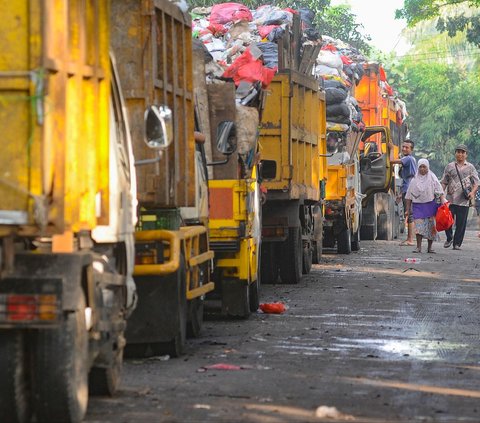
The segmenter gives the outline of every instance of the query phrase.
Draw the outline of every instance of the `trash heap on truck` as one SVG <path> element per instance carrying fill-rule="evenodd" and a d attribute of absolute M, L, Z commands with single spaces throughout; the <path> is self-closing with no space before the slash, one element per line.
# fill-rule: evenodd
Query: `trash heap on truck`
<path fill-rule="evenodd" d="M 334 247 L 336 242 L 338 253 L 348 253 L 353 250 L 359 250 L 359 239 L 394 239 L 403 228 L 403 213 L 399 190 L 401 182 L 398 176 L 398 171 L 389 162 L 389 143 L 391 139 L 395 147 L 394 155 L 398 155 L 399 147 L 405 138 L 407 131 L 405 120 L 407 116 L 405 103 L 398 98 L 388 83 L 385 72 L 380 64 L 371 62 L 357 50 L 343 42 L 324 35 L 322 49 L 317 58 L 316 75 L 324 79 L 327 103 L 327 130 L 328 174 L 325 213 L 324 247 Z"/>
<path fill-rule="evenodd" d="M 222 309 L 225 314 L 246 315 L 246 310 L 257 310 L 259 282 L 276 282 L 280 276 L 282 283 L 298 283 L 303 273 L 309 273 L 312 262 L 317 263 L 321 254 L 322 242 L 322 188 L 326 180 L 325 143 L 325 96 L 312 71 L 320 46 L 320 36 L 307 21 L 309 10 L 297 11 L 271 6 L 262 6 L 252 11 L 239 3 L 224 3 L 208 8 L 193 8 L 194 33 L 204 44 L 209 59 L 206 68 L 210 125 L 204 125 L 214 133 L 217 123 L 227 120 L 235 122 L 237 150 L 227 163 L 217 165 L 219 158 L 214 156 L 210 186 L 210 235 L 212 248 L 215 252 L 216 273 L 214 279 L 222 300 Z"/>

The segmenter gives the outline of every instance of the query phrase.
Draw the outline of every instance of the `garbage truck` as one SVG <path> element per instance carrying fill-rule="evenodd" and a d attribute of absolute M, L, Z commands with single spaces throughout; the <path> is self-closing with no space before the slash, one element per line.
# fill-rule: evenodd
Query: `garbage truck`
<path fill-rule="evenodd" d="M 404 102 L 399 99 L 388 83 L 385 71 L 380 63 L 372 62 L 364 63 L 364 74 L 360 82 L 355 88 L 355 96 L 362 111 L 366 129 L 359 147 L 361 180 L 362 192 L 365 196 L 362 205 L 361 239 L 372 240 L 376 239 L 391 240 L 398 237 L 405 227 L 403 207 L 401 199 L 401 181 L 399 174 L 398 165 L 392 165 L 389 158 L 390 154 L 389 148 L 390 140 L 394 143 L 394 156 L 397 157 L 401 145 L 406 138 L 408 131 L 406 120 L 406 110 Z"/>
<path fill-rule="evenodd" d="M 112 29 L 111 42 L 118 61 L 119 73 L 129 116 L 137 175 L 138 225 L 135 234 L 136 250 L 134 276 L 138 292 L 138 304 L 129 321 L 126 334 L 128 355 L 135 356 L 167 354 L 174 357 L 181 355 L 184 349 L 187 335 L 198 336 L 202 326 L 205 295 L 215 287 L 209 276 L 213 254 L 209 247 L 208 232 L 208 189 L 204 145 L 199 137 L 195 140 L 193 68 L 191 21 L 175 4 L 166 0 L 150 1 L 120 0 L 112 2 L 110 20 Z M 144 127 L 151 136 L 146 138 Z M 161 125 L 156 124 L 159 117 Z"/>
<path fill-rule="evenodd" d="M 325 210 L 323 246 L 327 248 L 336 248 L 339 254 L 348 254 L 352 251 L 358 251 L 360 247 L 360 227 L 362 216 L 362 197 L 358 148 L 362 135 L 361 131 L 352 129 L 352 127 L 344 128 L 333 122 L 327 122 L 327 169 L 328 173 L 325 197 Z"/>
<path fill-rule="evenodd" d="M 319 263 L 322 252 L 323 222 L 323 203 L 327 173 L 326 156 L 326 125 L 325 94 L 318 80 L 312 76 L 312 68 L 321 45 L 311 45 L 301 50 L 301 28 L 298 15 L 293 15 L 292 32 L 284 35 L 289 38 L 279 43 L 279 56 L 278 71 L 267 90 L 260 126 L 260 150 L 263 181 L 262 185 L 265 189 L 265 201 L 262 208 L 262 280 L 267 283 L 276 283 L 280 277 L 281 283 L 296 284 L 301 280 L 302 274 L 308 274 L 313 263 Z"/>
<path fill-rule="evenodd" d="M 132 277 L 134 258 L 134 229 L 136 218 L 135 169 L 128 123 L 114 59 L 109 56 L 109 1 L 89 1 L 66 0 L 59 2 L 4 1 L 0 14 L 2 19 L 0 65 L 0 119 L 3 149 L 1 156 L 0 200 L 0 413 L 2 422 L 81 422 L 85 416 L 89 394 L 112 394 L 119 385 L 125 342 L 126 319 L 135 304 L 135 287 Z"/>
<path fill-rule="evenodd" d="M 259 303 L 261 247 L 261 198 L 258 153 L 258 135 L 259 111 L 257 107 L 240 105 L 236 101 L 236 88 L 234 83 L 228 82 L 223 84 L 208 84 L 207 88 L 210 134 L 216 134 L 226 124 L 230 123 L 230 149 L 224 149 L 211 146 L 212 158 L 208 164 L 212 171 L 212 176 L 209 180 L 209 197 L 210 201 L 209 230 L 211 247 L 215 253 L 213 278 L 216 290 L 207 296 L 212 309 L 219 308 L 221 313 L 226 316 L 245 318 L 258 309 Z"/>

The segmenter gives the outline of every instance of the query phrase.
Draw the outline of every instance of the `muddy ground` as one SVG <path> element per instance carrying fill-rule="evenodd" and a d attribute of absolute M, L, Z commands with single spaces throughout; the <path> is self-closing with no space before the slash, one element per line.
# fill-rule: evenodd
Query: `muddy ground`
<path fill-rule="evenodd" d="M 288 308 L 282 315 L 254 314 L 247 320 L 212 320 L 206 321 L 202 337 L 189 341 L 184 357 L 175 359 L 166 357 L 126 361 L 121 389 L 115 398 L 90 398 L 87 422 L 263 422 L 267 423 L 337 421 L 376 422 L 480 422 L 480 316 L 479 239 L 472 227 L 468 232 L 461 252 L 443 248 L 443 242 L 434 244 L 437 254 L 414 254 L 411 247 L 400 247 L 397 241 L 362 242 L 360 252 L 345 256 L 338 255 L 332 250 L 325 250 L 323 264 L 313 266 L 312 271 L 299 285 L 271 285 L 262 287 L 261 302 L 283 301 Z M 233 370 L 207 369 L 214 364 L 235 365 Z M 408 264 L 403 260 L 409 256 L 422 260 L 418 263 Z"/>

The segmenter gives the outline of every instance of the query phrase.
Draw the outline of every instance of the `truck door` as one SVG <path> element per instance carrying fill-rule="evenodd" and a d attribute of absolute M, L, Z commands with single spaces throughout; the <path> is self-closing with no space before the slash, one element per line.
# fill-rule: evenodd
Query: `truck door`
<path fill-rule="evenodd" d="M 389 157 L 388 142 L 390 138 L 390 132 L 388 128 L 379 126 L 367 127 L 362 138 L 364 149 L 361 153 L 360 166 L 361 188 L 363 194 L 368 195 L 377 192 L 387 192 L 391 182 L 391 167 Z"/>

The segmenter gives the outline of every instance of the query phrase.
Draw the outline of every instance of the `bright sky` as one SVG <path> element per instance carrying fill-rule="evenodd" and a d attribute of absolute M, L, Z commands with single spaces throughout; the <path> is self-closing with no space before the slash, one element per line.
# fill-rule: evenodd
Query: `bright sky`
<path fill-rule="evenodd" d="M 394 18 L 396 9 L 402 8 L 404 0 L 331 0 L 331 5 L 334 6 L 342 4 L 349 4 L 354 14 L 358 17 L 357 22 L 364 26 L 364 32 L 372 37 L 371 44 L 377 48 L 387 53 L 393 50 L 399 55 L 403 54 L 408 50 L 408 46 L 405 40 L 401 36 L 401 32 L 406 26 L 405 22 Z"/>

